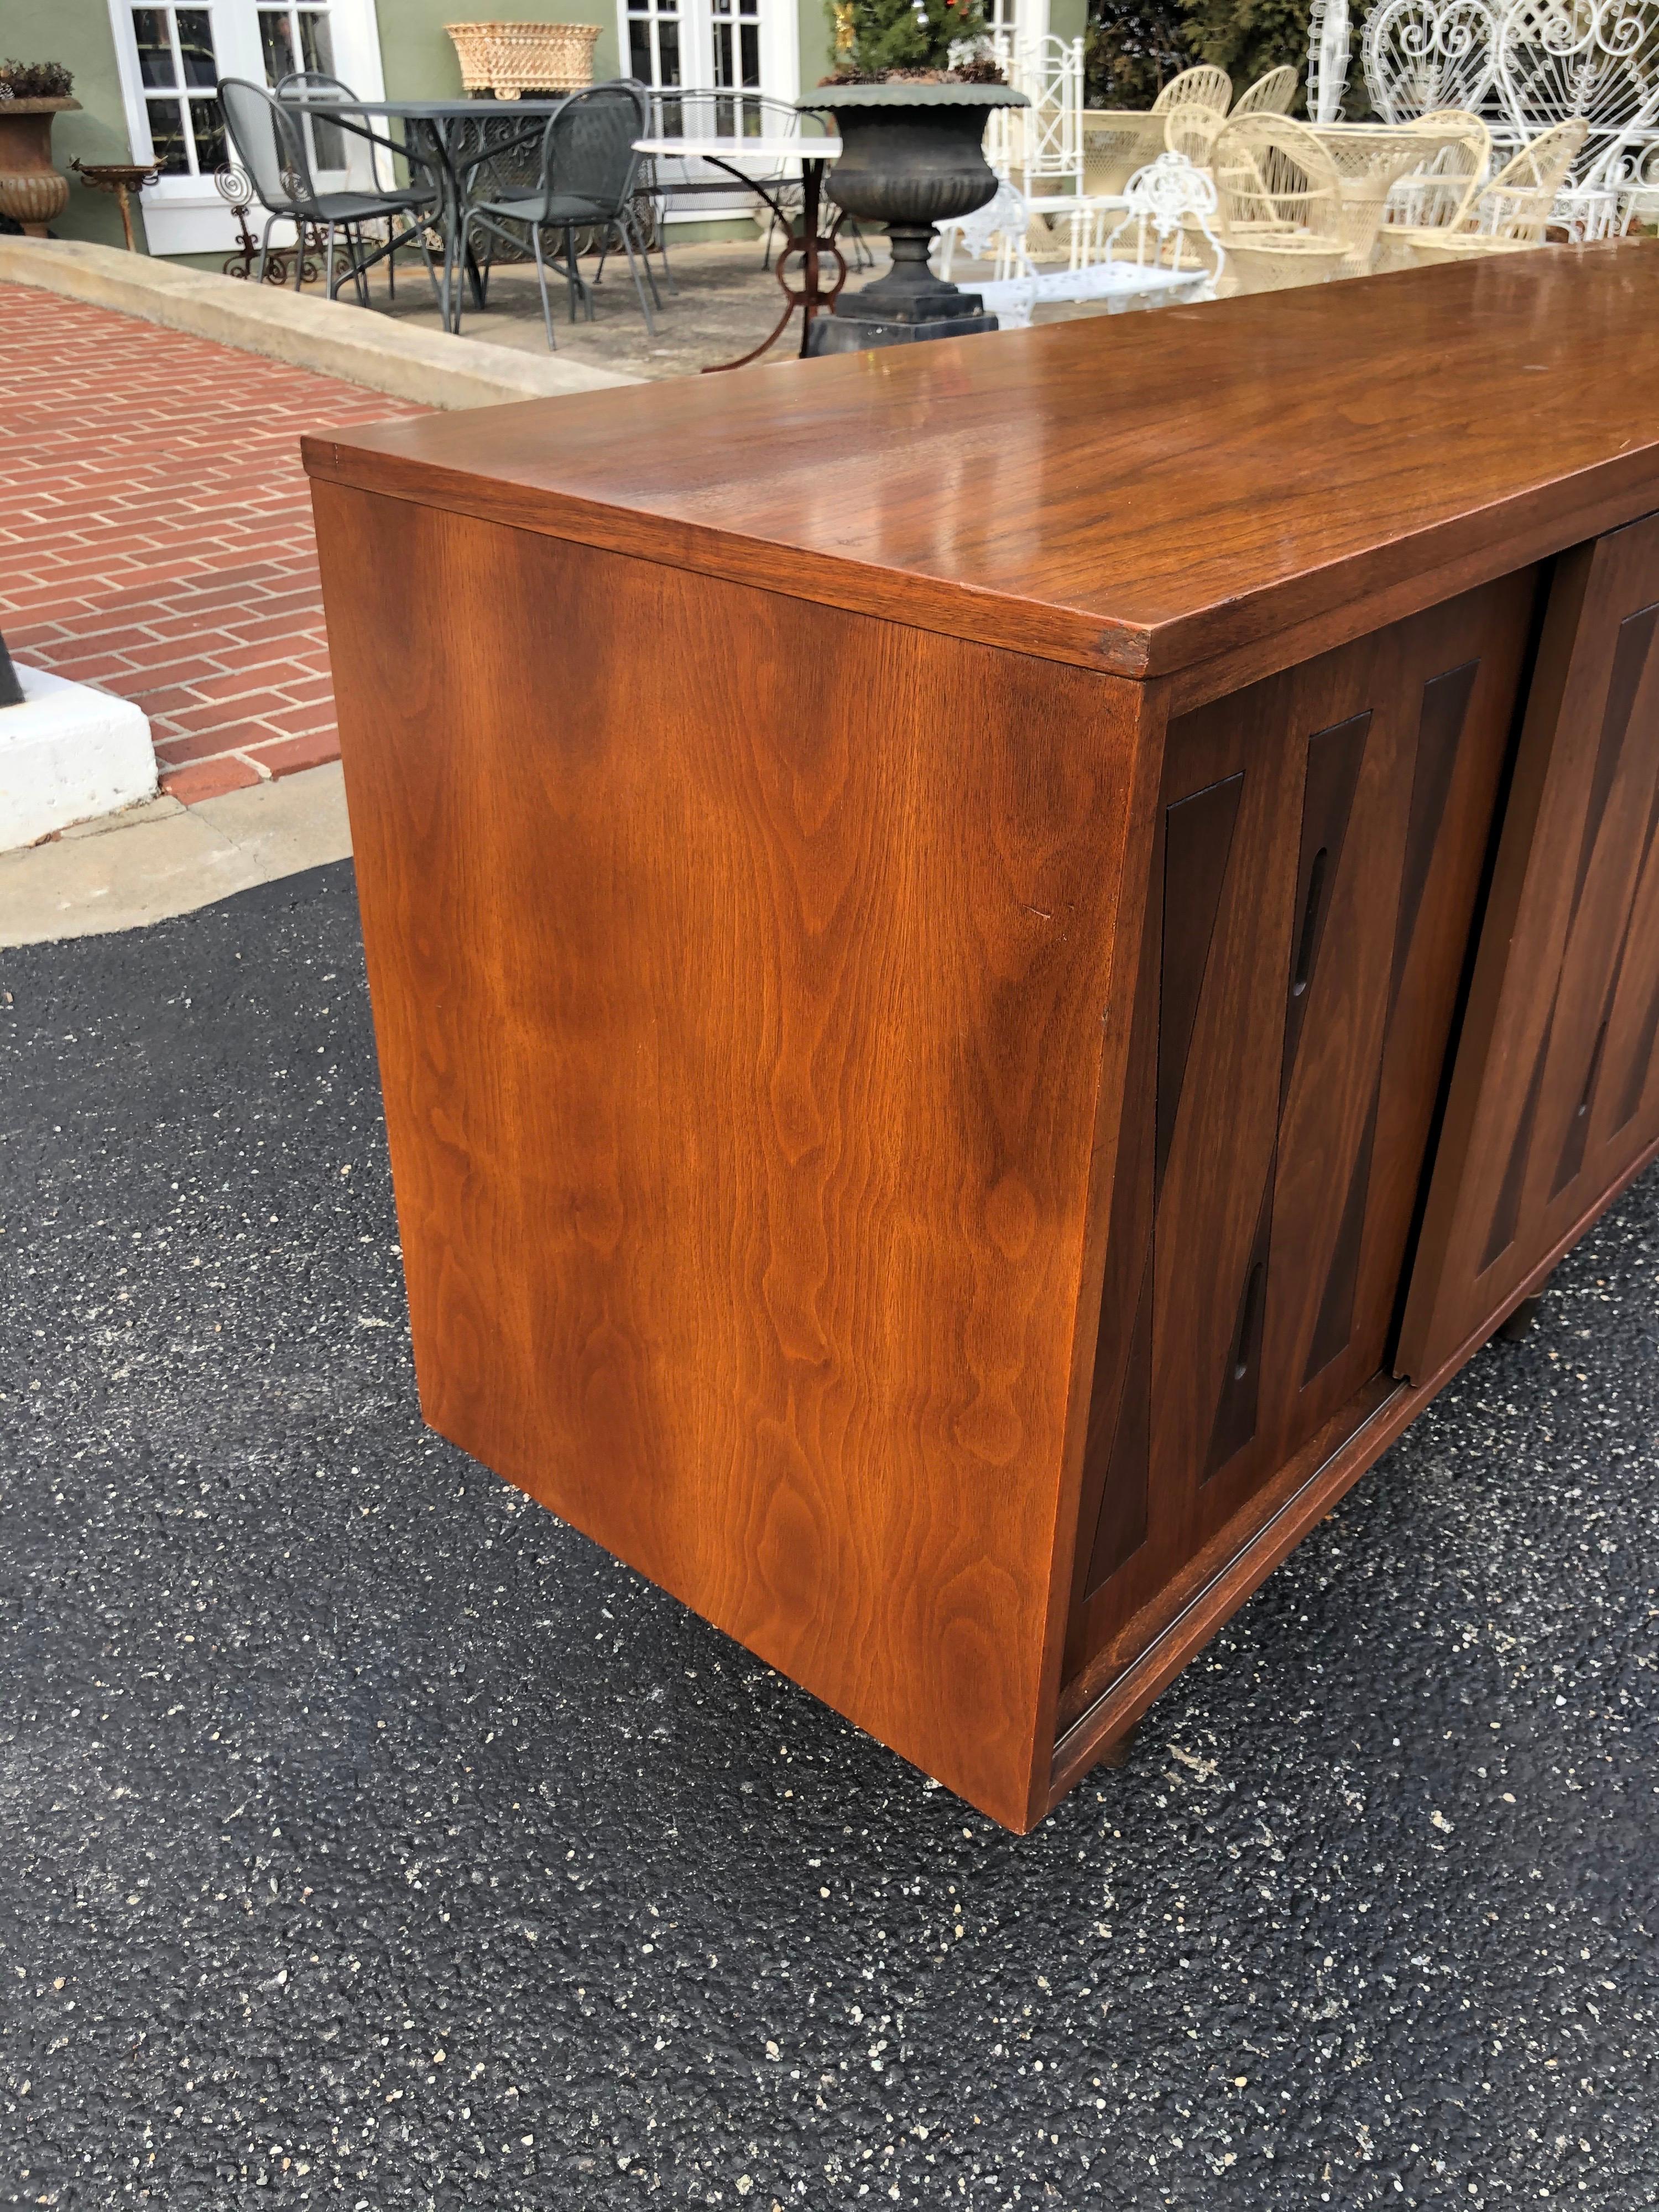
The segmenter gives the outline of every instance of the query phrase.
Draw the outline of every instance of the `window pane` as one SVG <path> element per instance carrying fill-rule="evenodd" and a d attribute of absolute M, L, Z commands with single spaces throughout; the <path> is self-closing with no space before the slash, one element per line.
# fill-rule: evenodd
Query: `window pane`
<path fill-rule="evenodd" d="M 665 18 L 659 21 L 658 31 L 660 70 L 659 83 L 667 86 L 678 86 L 682 83 L 678 21 Z"/>
<path fill-rule="evenodd" d="M 185 86 L 213 88 L 218 82 L 210 14 L 204 9 L 179 9 L 176 18 Z"/>
<path fill-rule="evenodd" d="M 741 25 L 740 36 L 743 70 L 742 82 L 747 88 L 758 89 L 760 81 L 758 26 L 746 21 Z"/>
<path fill-rule="evenodd" d="M 285 10 L 261 9 L 259 18 L 263 58 L 268 83 L 273 88 L 285 76 L 295 72 L 299 65 L 295 55 L 289 32 L 289 18 Z"/>
<path fill-rule="evenodd" d="M 131 11 L 142 82 L 144 86 L 172 87 L 176 81 L 167 9 L 161 8 L 136 8 Z"/>
<path fill-rule="evenodd" d="M 325 15 L 313 11 L 303 11 L 299 15 L 298 21 L 302 58 L 301 66 L 309 71 L 332 76 L 335 69 L 332 50 L 331 26 Z"/>
<path fill-rule="evenodd" d="M 222 112 L 217 99 L 202 98 L 189 102 L 190 120 L 193 125 L 198 169 L 203 175 L 210 175 L 227 164 L 229 159 Z"/>
<path fill-rule="evenodd" d="M 635 16 L 629 19 L 629 52 L 631 73 L 637 81 L 647 85 L 654 84 L 655 79 L 652 64 L 648 22 Z"/>
<path fill-rule="evenodd" d="M 154 161 L 164 173 L 173 175 L 190 173 L 184 120 L 180 104 L 175 100 L 150 100 L 146 102 Z"/>

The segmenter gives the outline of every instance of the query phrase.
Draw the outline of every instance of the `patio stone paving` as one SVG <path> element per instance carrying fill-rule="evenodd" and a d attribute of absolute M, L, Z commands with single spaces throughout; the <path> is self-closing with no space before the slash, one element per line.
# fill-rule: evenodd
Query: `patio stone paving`
<path fill-rule="evenodd" d="M 21 659 L 134 701 L 149 714 L 164 788 L 187 803 L 337 757 L 337 738 L 308 490 L 297 453 L 301 431 L 375 422 L 422 410 L 380 393 L 21 285 L 6 285 L 0 332 L 0 629 Z"/>

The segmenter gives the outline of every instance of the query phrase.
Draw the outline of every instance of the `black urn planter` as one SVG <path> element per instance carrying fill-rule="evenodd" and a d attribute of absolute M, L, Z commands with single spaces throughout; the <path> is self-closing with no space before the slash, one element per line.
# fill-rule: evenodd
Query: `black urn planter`
<path fill-rule="evenodd" d="M 991 108 L 1028 105 L 1025 95 L 1005 85 L 943 82 L 854 84 L 822 88 L 801 107 L 831 113 L 844 150 L 825 175 L 825 195 L 848 215 L 886 228 L 893 252 L 891 270 L 813 322 L 807 349 L 814 354 L 860 350 L 875 346 L 997 329 L 996 317 L 984 313 L 981 298 L 933 275 L 927 261 L 934 223 L 968 216 L 994 198 L 998 180 L 984 157 L 981 141 Z"/>

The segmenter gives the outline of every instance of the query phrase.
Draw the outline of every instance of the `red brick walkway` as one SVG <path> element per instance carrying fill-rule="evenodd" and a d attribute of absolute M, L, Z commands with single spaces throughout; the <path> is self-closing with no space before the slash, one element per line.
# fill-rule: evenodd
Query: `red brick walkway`
<path fill-rule="evenodd" d="M 422 412 L 380 393 L 18 285 L 0 291 L 0 628 L 21 659 L 137 702 L 149 717 L 164 787 L 187 803 L 335 757 L 337 741 L 308 493 L 297 453 L 301 432 Z"/>

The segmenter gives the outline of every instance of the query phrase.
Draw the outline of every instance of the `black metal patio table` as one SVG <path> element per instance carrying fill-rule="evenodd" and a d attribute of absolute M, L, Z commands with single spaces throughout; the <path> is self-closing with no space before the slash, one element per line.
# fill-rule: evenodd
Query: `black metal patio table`
<path fill-rule="evenodd" d="M 284 104 L 335 122 L 355 135 L 432 171 L 439 180 L 442 204 L 440 226 L 445 248 L 440 289 L 441 313 L 446 331 L 457 327 L 458 246 L 464 171 L 487 153 L 496 155 L 538 140 L 547 120 L 571 95 L 501 101 L 473 98 L 362 100 L 333 93 L 283 95 Z M 366 126 L 369 119 L 403 125 L 404 145 Z M 485 144 L 492 125 L 506 126 L 499 143 Z M 521 119 L 529 127 L 515 132 L 509 126 Z M 473 126 L 480 127 L 477 143 L 470 136 Z"/>

